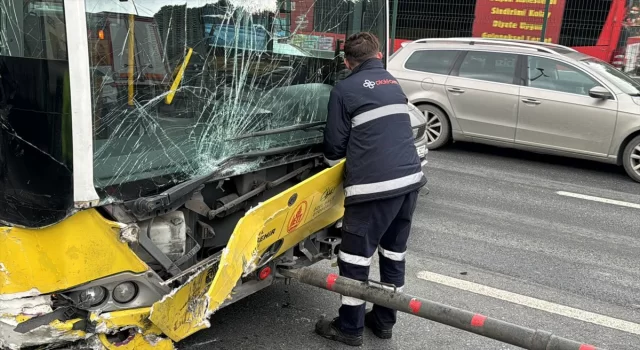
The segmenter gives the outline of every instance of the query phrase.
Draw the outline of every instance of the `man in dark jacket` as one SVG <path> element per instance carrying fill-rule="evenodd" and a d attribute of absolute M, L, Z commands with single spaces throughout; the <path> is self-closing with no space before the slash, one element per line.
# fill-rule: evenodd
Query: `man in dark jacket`
<path fill-rule="evenodd" d="M 342 241 L 338 258 L 340 275 L 362 281 L 367 281 L 374 252 L 378 249 L 381 281 L 402 288 L 404 283 L 406 246 L 419 191 L 426 183 L 414 142 L 406 97 L 396 79 L 384 68 L 378 40 L 371 33 L 358 33 L 349 37 L 344 44 L 345 63 L 352 73 L 334 87 L 330 95 L 328 118 L 324 136 L 324 156 L 331 166 L 346 157 L 346 172 L 344 184 L 345 197 L 345 211 L 342 228 Z M 316 325 L 316 332 L 324 337 L 355 346 L 363 344 L 363 332 L 365 324 L 378 338 L 389 339 L 392 335 L 392 328 L 396 321 L 396 311 L 375 305 L 372 310 L 365 314 L 365 301 L 343 295 L 338 317 L 332 320 L 320 320 Z"/>

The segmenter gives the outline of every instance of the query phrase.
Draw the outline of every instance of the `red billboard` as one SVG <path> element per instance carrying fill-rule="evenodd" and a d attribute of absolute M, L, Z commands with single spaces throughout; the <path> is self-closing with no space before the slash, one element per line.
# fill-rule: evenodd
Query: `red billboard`
<path fill-rule="evenodd" d="M 473 30 L 473 36 L 485 38 L 540 41 L 544 17 L 545 4 L 547 0 L 477 0 Z M 549 13 L 545 37 L 545 42 L 558 43 L 566 0 L 550 0 Z"/>

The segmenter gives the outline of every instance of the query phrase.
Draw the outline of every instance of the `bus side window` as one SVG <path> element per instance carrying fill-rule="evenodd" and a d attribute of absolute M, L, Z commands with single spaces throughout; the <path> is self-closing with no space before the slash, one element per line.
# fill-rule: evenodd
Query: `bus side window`
<path fill-rule="evenodd" d="M 67 60 L 67 46 L 64 13 L 62 6 L 44 9 L 41 8 L 39 2 L 30 2 L 23 0 L 3 0 L 0 12 L 0 28 L 1 34 L 0 54 L 6 56 L 35 58 L 46 59 Z"/>

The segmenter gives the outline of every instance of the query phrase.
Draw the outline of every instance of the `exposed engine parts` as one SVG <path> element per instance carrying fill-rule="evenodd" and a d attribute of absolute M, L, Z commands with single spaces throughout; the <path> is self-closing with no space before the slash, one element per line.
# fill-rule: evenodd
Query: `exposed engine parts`
<path fill-rule="evenodd" d="M 184 255 L 186 251 L 187 228 L 184 213 L 181 211 L 175 211 L 155 218 L 138 223 L 140 229 L 139 232 L 149 232 L 149 238 L 156 247 L 172 261 L 176 261 Z M 141 259 L 149 264 L 157 264 L 154 258 L 141 247 L 140 244 L 135 244 L 132 248 Z"/>

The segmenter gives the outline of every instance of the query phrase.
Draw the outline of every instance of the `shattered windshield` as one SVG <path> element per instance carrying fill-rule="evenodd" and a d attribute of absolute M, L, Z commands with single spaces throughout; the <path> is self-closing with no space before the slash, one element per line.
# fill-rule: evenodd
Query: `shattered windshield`
<path fill-rule="evenodd" d="M 85 0 L 92 76 L 94 140 L 94 182 L 104 199 L 131 199 L 189 179 L 222 170 L 228 175 L 251 171 L 279 157 L 282 163 L 293 157 L 312 156 L 315 146 L 322 141 L 322 127 L 326 119 L 328 98 L 333 85 L 347 74 L 340 55 L 341 44 L 348 34 L 363 30 L 375 33 L 384 44 L 386 36 L 385 2 L 381 0 L 363 1 L 339 0 L 277 1 L 265 0 Z M 224 161 L 246 155 L 250 156 L 231 163 Z"/>

